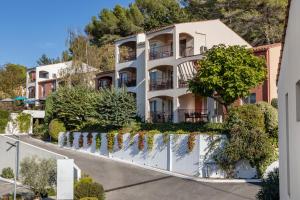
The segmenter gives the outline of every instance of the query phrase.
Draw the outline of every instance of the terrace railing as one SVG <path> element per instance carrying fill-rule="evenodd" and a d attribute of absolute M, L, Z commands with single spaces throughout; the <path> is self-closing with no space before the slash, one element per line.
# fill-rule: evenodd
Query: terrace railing
<path fill-rule="evenodd" d="M 173 56 L 173 47 L 170 45 L 164 45 L 166 46 L 161 46 L 151 47 L 149 51 L 149 60 L 153 60 L 163 58 L 169 57 Z"/>
<path fill-rule="evenodd" d="M 134 60 L 136 60 L 136 50 L 120 50 L 119 61 L 119 63 L 122 63 Z"/>
<path fill-rule="evenodd" d="M 118 86 L 121 87 L 132 87 L 136 86 L 136 79 L 131 79 L 125 80 L 119 79 L 118 82 Z"/>
<path fill-rule="evenodd" d="M 155 123 L 160 123 L 173 122 L 173 113 L 167 112 L 150 112 L 150 122 Z"/>
<path fill-rule="evenodd" d="M 208 121 L 208 110 L 206 109 L 178 109 L 179 119 L 182 122 L 194 122 L 192 123 L 199 122 L 204 122 Z"/>
<path fill-rule="evenodd" d="M 157 79 L 153 80 L 150 80 L 149 86 L 149 90 L 152 91 L 160 90 L 171 89 L 173 88 L 173 80 L 171 79 Z"/>

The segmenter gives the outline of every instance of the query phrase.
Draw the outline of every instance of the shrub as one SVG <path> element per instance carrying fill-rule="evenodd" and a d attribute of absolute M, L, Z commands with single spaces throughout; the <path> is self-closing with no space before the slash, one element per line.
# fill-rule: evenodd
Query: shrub
<path fill-rule="evenodd" d="M 92 133 L 88 133 L 87 138 L 87 143 L 89 146 L 92 145 L 93 140 L 93 136 Z"/>
<path fill-rule="evenodd" d="M 147 148 L 150 152 L 153 148 L 154 144 L 154 135 L 156 135 L 150 132 L 148 132 L 147 135 Z"/>
<path fill-rule="evenodd" d="M 1 177 L 8 179 L 10 179 L 14 178 L 14 173 L 12 168 L 8 167 L 9 168 L 3 168 L 2 171 Z"/>
<path fill-rule="evenodd" d="M 261 185 L 261 188 L 258 194 L 257 195 L 257 199 L 260 200 L 279 200 L 279 171 L 280 170 L 276 169 L 274 171 L 269 173 L 267 177 L 268 178 L 264 178 Z"/>
<path fill-rule="evenodd" d="M 69 139 L 70 147 L 72 147 L 73 146 L 74 136 L 73 132 L 69 132 Z"/>
<path fill-rule="evenodd" d="M 86 197 L 84 198 L 79 199 L 81 200 L 98 200 L 98 198 L 94 197 Z"/>
<path fill-rule="evenodd" d="M 54 119 L 50 122 L 49 127 L 49 133 L 52 139 L 54 139 L 56 142 L 58 139 L 59 133 L 61 132 L 65 132 L 66 130 L 66 129 L 63 122 L 62 122 L 58 119 Z"/>
<path fill-rule="evenodd" d="M 189 153 L 193 151 L 195 145 L 196 135 L 195 133 L 190 133 L 188 137 L 187 145 L 188 147 L 188 151 Z"/>
<path fill-rule="evenodd" d="M 36 157 L 33 157 L 29 158 L 24 158 L 20 165 L 22 167 L 20 168 L 21 182 L 25 185 L 30 186 L 33 191 L 37 194 L 42 197 L 46 197 L 48 192 L 49 188 L 55 188 L 56 182 L 56 161 L 53 159 L 37 159 Z"/>
<path fill-rule="evenodd" d="M 254 166 L 258 171 L 258 176 L 261 176 L 264 172 L 267 165 L 271 163 L 276 157 L 276 149 L 272 144 L 268 134 L 265 131 L 264 114 L 258 106 L 254 105 L 244 105 L 239 107 L 232 109 L 229 114 L 226 124 L 228 136 L 228 141 L 225 143 L 224 148 L 219 147 L 216 154 L 214 155 L 214 159 L 221 168 L 226 171 L 228 176 L 234 176 L 233 171 L 235 164 L 239 161 L 244 160 L 248 160 L 253 168 Z"/>
<path fill-rule="evenodd" d="M 272 137 L 274 138 L 278 138 L 278 111 L 274 107 L 269 104 L 265 102 L 259 102 L 257 105 L 262 112 L 263 112 L 264 116 L 265 129 L 268 134 Z"/>
<path fill-rule="evenodd" d="M 127 124 L 131 123 L 134 119 L 136 115 L 136 104 L 133 95 L 124 90 L 118 90 L 115 89 L 111 90 L 103 90 L 101 93 L 97 108 L 96 110 L 98 115 L 101 122 L 104 126 L 109 126 L 122 127 Z"/>
<path fill-rule="evenodd" d="M 271 105 L 275 108 L 278 109 L 278 99 L 277 98 L 273 98 L 271 101 Z"/>
<path fill-rule="evenodd" d="M 33 125 L 33 135 L 39 137 L 45 136 L 47 134 L 47 130 L 49 128 L 45 125 L 47 124 L 39 123 L 39 122 L 37 119 Z"/>
<path fill-rule="evenodd" d="M 119 133 L 117 134 L 118 148 L 121 149 L 123 148 L 123 133 Z"/>
<path fill-rule="evenodd" d="M 61 87 L 55 92 L 50 95 L 46 100 L 45 117 L 46 121 L 49 121 L 53 119 L 58 119 L 63 122 L 68 130 L 75 130 L 83 123 L 87 121 L 91 118 L 96 117 L 96 113 L 95 111 L 97 103 L 99 97 L 99 93 L 90 88 L 86 86 L 80 85 L 72 87 Z"/>
<path fill-rule="evenodd" d="M 9 120 L 9 117 L 10 113 L 8 111 L 4 110 L 0 110 L 0 133 L 4 133 Z"/>
<path fill-rule="evenodd" d="M 144 132 L 139 132 L 138 135 L 138 148 L 140 151 L 144 150 L 144 146 L 145 134 Z"/>
<path fill-rule="evenodd" d="M 89 198 L 93 197 L 97 199 L 98 200 L 103 200 L 105 199 L 103 186 L 102 185 L 95 182 L 90 178 L 88 177 L 86 177 L 81 179 L 75 184 L 74 191 L 74 199 L 76 200 L 80 200 L 80 199 L 89 197 Z"/>
<path fill-rule="evenodd" d="M 83 146 L 84 141 L 84 137 L 82 133 L 81 133 L 79 137 L 78 144 L 79 142 L 79 148 L 82 148 Z"/>
<path fill-rule="evenodd" d="M 24 113 L 20 113 L 17 117 L 17 121 L 20 132 L 25 133 L 27 133 L 29 130 L 31 122 L 31 115 L 29 114 Z"/>
<path fill-rule="evenodd" d="M 100 132 L 98 135 L 97 133 L 96 140 L 96 149 L 98 149 L 98 151 L 101 147 L 101 138 L 102 140 Z"/>
<path fill-rule="evenodd" d="M 112 131 L 113 132 L 109 132 L 106 134 L 107 142 L 107 149 L 109 152 L 113 152 L 114 145 L 115 139 L 114 137 L 116 132 Z"/>

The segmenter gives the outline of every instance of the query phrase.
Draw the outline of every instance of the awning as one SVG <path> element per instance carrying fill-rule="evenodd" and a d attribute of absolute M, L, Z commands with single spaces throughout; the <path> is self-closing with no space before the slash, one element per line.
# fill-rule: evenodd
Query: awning
<path fill-rule="evenodd" d="M 27 99 L 26 97 L 19 96 L 17 97 L 13 100 L 19 101 L 23 101 Z"/>

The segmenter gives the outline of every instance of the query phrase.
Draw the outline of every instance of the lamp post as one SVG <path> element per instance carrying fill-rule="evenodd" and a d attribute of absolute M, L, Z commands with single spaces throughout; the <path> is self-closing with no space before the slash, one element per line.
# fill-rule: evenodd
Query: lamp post
<path fill-rule="evenodd" d="M 17 187 L 17 183 L 19 171 L 19 140 L 17 141 L 14 143 L 8 142 L 6 143 L 10 145 L 10 147 L 5 151 L 10 151 L 11 149 L 15 147 L 16 148 L 15 161 L 15 169 L 14 184 L 14 200 L 16 200 Z"/>

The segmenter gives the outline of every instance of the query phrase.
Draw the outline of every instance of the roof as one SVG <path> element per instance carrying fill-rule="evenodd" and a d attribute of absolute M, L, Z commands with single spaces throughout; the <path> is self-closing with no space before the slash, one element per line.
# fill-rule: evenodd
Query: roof
<path fill-rule="evenodd" d="M 293 0 L 288 0 L 288 3 L 286 11 L 286 16 L 284 30 L 282 38 L 282 46 L 280 58 L 279 63 L 278 71 L 277 76 L 277 81 L 276 79 L 277 83 L 278 83 L 281 67 L 283 54 L 285 46 L 285 42 L 287 30 L 289 18 L 289 13 L 291 5 L 291 1 Z"/>
<path fill-rule="evenodd" d="M 254 47 L 253 50 L 255 52 L 264 51 L 274 47 L 278 47 L 281 46 L 281 43 L 275 43 L 273 44 L 265 45 Z"/>

